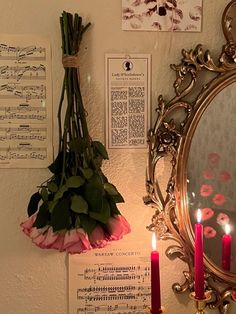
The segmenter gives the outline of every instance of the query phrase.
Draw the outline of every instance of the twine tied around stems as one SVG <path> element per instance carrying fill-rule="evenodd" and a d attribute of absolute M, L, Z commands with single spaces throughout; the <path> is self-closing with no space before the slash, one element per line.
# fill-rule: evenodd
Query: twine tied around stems
<path fill-rule="evenodd" d="M 62 63 L 64 68 L 78 68 L 79 66 L 79 59 L 78 54 L 74 54 L 76 55 L 63 55 L 62 58 Z"/>

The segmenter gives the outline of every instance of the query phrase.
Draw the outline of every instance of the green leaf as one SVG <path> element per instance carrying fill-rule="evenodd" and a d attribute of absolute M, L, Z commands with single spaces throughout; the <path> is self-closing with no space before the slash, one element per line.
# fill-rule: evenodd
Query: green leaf
<path fill-rule="evenodd" d="M 111 198 L 109 201 L 111 212 L 111 216 L 116 215 L 120 215 L 121 214 L 116 205 L 115 200 L 114 202 Z"/>
<path fill-rule="evenodd" d="M 93 177 L 88 180 L 89 181 L 85 183 L 84 190 L 84 194 L 85 198 L 92 210 L 93 211 L 100 212 L 102 208 L 102 202 L 104 191 L 103 185 L 99 177 L 94 175 Z"/>
<path fill-rule="evenodd" d="M 40 192 L 42 199 L 44 202 L 48 200 L 48 192 L 46 187 L 42 187 L 41 191 Z"/>
<path fill-rule="evenodd" d="M 54 193 L 58 191 L 58 187 L 56 183 L 53 181 L 47 183 L 47 187 L 49 191 Z"/>
<path fill-rule="evenodd" d="M 82 213 L 87 214 L 88 212 L 88 204 L 85 199 L 81 196 L 77 195 L 74 195 L 71 199 L 71 210 L 72 210 L 77 213 Z"/>
<path fill-rule="evenodd" d="M 105 191 L 110 195 L 115 196 L 113 195 L 118 195 L 118 192 L 115 186 L 110 183 L 105 183 L 104 186 Z"/>
<path fill-rule="evenodd" d="M 71 176 L 73 177 L 69 177 L 66 181 L 66 186 L 69 188 L 77 188 L 83 185 L 85 181 L 84 178 L 83 178 L 80 176 Z"/>
<path fill-rule="evenodd" d="M 83 168 L 81 167 L 80 169 L 83 175 L 86 179 L 90 179 L 93 175 L 93 170 L 90 168 Z"/>
<path fill-rule="evenodd" d="M 54 201 L 58 200 L 59 199 L 63 196 L 64 192 L 65 192 L 69 189 L 64 185 L 63 186 L 62 185 L 56 193 L 54 197 Z"/>
<path fill-rule="evenodd" d="M 35 221 L 33 225 L 34 227 L 38 228 L 42 228 L 48 224 L 48 222 L 50 215 L 48 210 L 48 206 L 47 202 L 44 202 L 40 207 Z"/>
<path fill-rule="evenodd" d="M 98 212 L 96 212 L 90 211 L 89 214 L 90 217 L 97 220 L 98 221 L 103 223 L 106 224 L 108 220 L 111 215 L 111 212 L 109 203 L 105 197 L 103 197 L 102 207 L 102 211 Z"/>
<path fill-rule="evenodd" d="M 110 196 L 115 203 L 121 203 L 125 202 L 124 199 L 120 193 L 119 194 L 119 191 L 117 195 L 112 195 Z"/>
<path fill-rule="evenodd" d="M 52 200 L 54 201 L 49 201 L 48 204 L 48 209 L 51 214 L 53 210 L 58 201 L 59 200 Z"/>
<path fill-rule="evenodd" d="M 92 232 L 95 228 L 97 223 L 96 220 L 88 216 L 89 215 L 80 214 L 80 220 L 81 226 L 87 234 L 91 234 Z"/>
<path fill-rule="evenodd" d="M 94 148 L 96 154 L 100 155 L 104 158 L 102 159 L 109 159 L 108 154 L 105 147 L 101 142 L 97 141 L 93 141 L 92 144 Z"/>
<path fill-rule="evenodd" d="M 57 203 L 51 215 L 51 223 L 54 232 L 61 230 L 67 229 L 69 227 L 70 223 L 70 214 L 69 210 L 70 206 L 70 202 L 69 200 L 64 198 Z"/>
<path fill-rule="evenodd" d="M 29 217 L 35 213 L 38 209 L 38 205 L 41 199 L 41 196 L 39 192 L 34 193 L 31 197 L 27 208 L 27 212 Z"/>

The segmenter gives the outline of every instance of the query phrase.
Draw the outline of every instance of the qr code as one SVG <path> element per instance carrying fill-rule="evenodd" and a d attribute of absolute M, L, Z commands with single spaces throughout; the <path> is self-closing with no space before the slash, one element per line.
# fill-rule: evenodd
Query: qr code
<path fill-rule="evenodd" d="M 112 131 L 112 144 L 115 145 L 120 146 L 129 144 L 128 143 L 128 133 L 127 129 L 115 129 L 113 130 Z"/>
<path fill-rule="evenodd" d="M 127 117 L 123 117 L 117 116 L 119 117 L 113 117 L 112 120 L 112 128 L 122 128 L 127 127 L 128 121 Z"/>
<path fill-rule="evenodd" d="M 144 111 L 145 104 L 144 99 L 130 99 L 129 102 L 129 113 L 143 113 Z"/>
<path fill-rule="evenodd" d="M 145 135 L 145 124 L 144 115 L 133 115 L 129 117 L 129 137 L 131 138 L 135 138 L 144 137 Z"/>
<path fill-rule="evenodd" d="M 129 87 L 129 97 L 144 97 L 144 87 Z"/>
<path fill-rule="evenodd" d="M 128 96 L 128 92 L 126 91 L 111 91 L 111 99 L 112 101 L 117 100 L 127 100 Z"/>
<path fill-rule="evenodd" d="M 112 102 L 112 115 L 122 115 L 127 114 L 127 102 L 115 101 L 116 102 Z"/>

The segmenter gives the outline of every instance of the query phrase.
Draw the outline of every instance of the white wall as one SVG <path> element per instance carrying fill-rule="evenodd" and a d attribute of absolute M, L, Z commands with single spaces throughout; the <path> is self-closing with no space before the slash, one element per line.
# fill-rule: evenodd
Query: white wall
<path fill-rule="evenodd" d="M 188 33 L 127 32 L 121 31 L 121 1 L 116 0 L 63 0 L 0 0 L 0 32 L 4 33 L 23 34 L 28 33 L 49 36 L 52 46 L 53 86 L 53 101 L 55 118 L 61 85 L 63 72 L 61 64 L 61 41 L 59 29 L 59 16 L 63 10 L 78 13 L 94 24 L 86 36 L 81 54 L 81 73 L 83 81 L 82 87 L 86 108 L 89 114 L 88 120 L 91 136 L 104 142 L 104 53 L 108 52 L 127 53 L 152 53 L 152 81 L 153 109 L 158 94 L 163 93 L 167 98 L 172 92 L 172 84 L 175 76 L 169 68 L 169 63 L 179 63 L 182 48 L 191 49 L 201 42 L 218 55 L 224 41 L 221 29 L 221 16 L 226 0 L 212 0 L 204 1 L 203 33 Z M 0 209 L 0 277 L 1 281 L 0 290 L 0 314 L 67 314 L 67 288 L 66 273 L 67 257 L 62 253 L 43 251 L 33 246 L 30 241 L 20 230 L 19 225 L 26 217 L 26 208 L 30 196 L 35 190 L 37 185 L 49 176 L 48 170 L 14 170 L 0 169 L 1 178 Z M 146 150 L 135 150 L 125 151 L 113 150 L 109 151 L 110 159 L 104 166 L 104 171 L 109 178 L 118 188 L 125 197 L 126 202 L 122 209 L 123 213 L 131 223 L 133 233 L 126 238 L 130 241 L 149 246 L 150 236 L 145 227 L 150 221 L 153 212 L 151 208 L 145 207 L 142 202 L 142 198 L 145 194 L 145 176 Z M 181 314 L 187 310 L 194 314 L 193 306 L 186 295 L 178 296 L 174 295 L 171 288 L 173 282 L 181 279 L 184 266 L 180 261 L 169 262 L 163 255 L 167 244 L 163 242 L 159 244 L 162 260 L 162 292 L 164 303 L 169 308 L 168 313 Z M 91 83 L 87 81 L 87 75 L 91 75 Z"/>

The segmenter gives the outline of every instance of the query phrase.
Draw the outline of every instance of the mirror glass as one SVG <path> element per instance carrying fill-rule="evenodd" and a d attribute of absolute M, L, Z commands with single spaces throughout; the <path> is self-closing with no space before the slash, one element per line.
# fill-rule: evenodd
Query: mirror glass
<path fill-rule="evenodd" d="M 236 100 L 236 82 L 228 86 L 218 93 L 207 107 L 202 116 L 197 126 L 193 136 L 190 148 L 187 169 L 187 180 L 188 184 L 187 189 L 188 196 L 190 217 L 193 228 L 196 221 L 196 210 L 201 207 L 202 213 L 202 222 L 204 230 L 204 249 L 205 253 L 210 260 L 222 270 L 230 271 L 236 274 L 236 230 L 233 230 L 233 226 L 236 226 Z M 230 227 L 231 246 L 230 263 L 230 270 L 221 257 L 227 253 L 223 253 L 222 244 L 225 233 L 227 223 Z"/>

